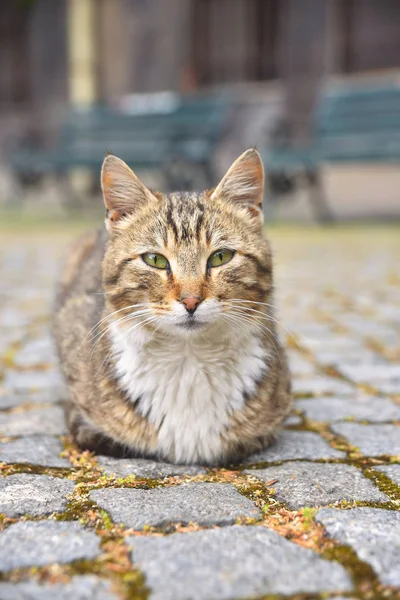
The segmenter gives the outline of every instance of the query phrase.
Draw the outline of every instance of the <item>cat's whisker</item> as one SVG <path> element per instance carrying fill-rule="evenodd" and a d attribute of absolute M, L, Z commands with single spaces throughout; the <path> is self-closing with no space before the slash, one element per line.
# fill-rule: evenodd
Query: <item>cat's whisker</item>
<path fill-rule="evenodd" d="M 144 326 L 144 325 L 157 319 L 157 317 L 156 316 L 152 316 L 147 319 L 136 324 L 123 333 L 123 335 L 122 339 L 126 339 L 131 332 L 137 327 L 141 325 Z M 112 350 L 110 350 L 106 355 L 99 368 L 96 374 L 97 375 L 101 369 L 108 360 L 111 354 L 112 354 Z"/>
<path fill-rule="evenodd" d="M 139 304 L 134 304 L 112 312 L 101 319 L 88 331 L 81 344 L 79 348 L 78 347 L 78 352 L 79 352 L 84 343 L 88 340 L 87 339 L 91 334 L 93 332 L 105 321 L 111 318 L 116 314 L 128 309 L 143 306 L 148 306 L 148 303 L 141 303 Z"/>
<path fill-rule="evenodd" d="M 238 309 L 236 311 L 231 309 L 230 311 L 232 314 L 236 314 L 241 316 L 251 322 L 255 319 L 257 319 L 257 323 L 258 323 L 264 327 L 266 327 L 265 323 L 260 323 L 258 320 L 263 318 L 261 316 L 255 315 L 253 316 L 248 314 L 242 310 Z M 269 319 L 274 322 L 278 322 L 276 320 L 268 315 L 264 315 L 264 319 Z M 277 337 L 272 331 L 267 328 L 269 332 L 277 338 Z"/>
<path fill-rule="evenodd" d="M 230 299 L 226 300 L 227 302 L 242 303 L 248 303 L 252 304 L 261 305 L 273 308 L 277 308 L 275 305 L 268 303 L 250 300 L 238 299 L 232 298 L 228 298 Z"/>
<path fill-rule="evenodd" d="M 231 316 L 225 313 L 226 314 L 222 315 L 223 320 L 224 320 L 229 323 L 233 323 L 234 325 L 239 327 L 243 333 L 247 336 L 248 334 L 248 332 L 242 324 L 232 315 Z"/>
<path fill-rule="evenodd" d="M 128 315 L 123 315 L 123 317 L 141 313 L 144 310 L 150 310 L 150 306 L 143 304 L 144 308 L 139 308 L 140 305 L 136 305 L 128 306 L 125 308 L 120 309 L 109 314 L 96 323 L 96 325 L 90 330 L 86 336 L 85 341 L 92 332 L 95 336 L 95 330 L 101 327 L 101 325 L 111 319 L 120 312 L 132 309 L 138 307 L 139 309 L 133 312 L 129 312 Z"/>
<path fill-rule="evenodd" d="M 108 325 L 104 331 L 99 333 L 91 340 L 94 344 L 91 350 L 90 356 L 90 360 L 100 341 L 114 325 L 119 325 L 127 322 L 132 321 L 145 316 L 151 312 L 149 308 L 147 311 L 138 315 L 134 313 L 121 318 Z"/>
<path fill-rule="evenodd" d="M 266 307 L 274 310 L 278 310 L 277 309 L 276 305 L 275 305 L 268 303 L 261 302 L 249 300 L 229 299 L 224 301 L 224 303 L 228 304 L 232 303 L 232 304 L 241 306 L 243 303 L 250 304 L 254 304 L 262 307 Z M 243 308 L 248 308 L 244 306 L 243 306 Z"/>
<path fill-rule="evenodd" d="M 123 311 L 135 308 L 142 307 L 148 307 L 148 303 L 136 303 L 138 304 L 129 305 L 127 306 L 112 312 L 108 314 L 101 319 L 89 330 L 88 335 L 95 329 L 103 322 L 111 318 L 115 315 Z"/>
<path fill-rule="evenodd" d="M 294 340 L 299 348 L 299 349 L 303 349 L 300 343 L 294 334 L 288 329 L 277 319 L 273 316 L 258 310 L 248 307 L 242 307 L 242 309 L 246 311 L 250 311 L 254 313 L 257 313 L 262 316 L 257 317 L 260 318 L 269 319 L 277 324 L 285 330 Z M 237 302 L 237 304 L 234 304 L 234 308 L 240 308 L 240 306 Z"/>
<path fill-rule="evenodd" d="M 261 324 L 257 321 L 247 318 L 243 315 L 239 313 L 235 313 L 231 312 L 231 313 L 225 315 L 230 317 L 236 322 L 246 323 L 246 325 L 251 325 L 252 327 L 256 327 L 259 331 L 263 331 Z M 249 334 L 249 330 L 245 330 L 247 335 Z"/>
<path fill-rule="evenodd" d="M 149 317 L 143 321 L 140 322 L 127 329 L 123 334 L 121 338 L 125 340 L 137 327 L 139 327 L 138 331 L 147 324 L 156 321 L 158 317 L 154 315 L 150 317 Z"/>
<path fill-rule="evenodd" d="M 243 322 L 248 323 L 254 325 L 261 331 L 265 333 L 272 342 L 277 352 L 277 355 L 280 363 L 282 366 L 282 362 L 280 357 L 279 348 L 279 340 L 277 336 L 268 328 L 263 324 L 258 322 L 254 322 L 254 317 L 247 316 L 242 313 L 234 313 L 232 310 L 231 313 L 237 319 Z"/>
<path fill-rule="evenodd" d="M 267 313 L 263 313 L 259 311 L 254 311 L 247 307 L 241 307 L 237 305 L 232 306 L 228 306 L 229 311 L 227 312 L 233 313 L 240 314 L 249 318 L 257 319 L 269 321 L 272 323 L 277 323 L 277 320 L 271 315 Z M 249 311 L 257 314 L 249 314 L 248 310 Z M 256 313 L 260 312 L 260 314 Z"/>
<path fill-rule="evenodd" d="M 92 339 L 87 342 L 91 344 L 89 358 L 91 358 L 94 352 L 104 335 L 110 330 L 114 323 L 121 324 L 127 322 L 131 320 L 135 320 L 135 317 L 131 315 L 122 318 L 117 321 L 110 324 L 103 330 L 97 333 Z M 136 317 L 137 319 L 142 315 Z"/>
<path fill-rule="evenodd" d="M 111 327 L 114 324 L 120 324 L 127 320 L 147 314 L 152 311 L 150 310 L 152 309 L 143 309 L 134 312 L 130 312 L 128 315 L 124 315 L 118 319 L 113 321 L 109 324 L 108 323 L 107 328 Z M 92 337 L 88 340 L 87 341 L 91 342 L 95 340 L 97 336 L 98 336 L 102 333 L 102 329 L 96 333 L 94 333 Z M 105 326 L 105 323 L 101 324 Z"/>
<path fill-rule="evenodd" d="M 160 322 L 156 328 L 152 333 L 152 338 L 153 338 L 157 331 L 158 331 L 162 324 L 161 319 Z M 159 316 L 155 317 L 158 318 L 158 317 Z"/>
<path fill-rule="evenodd" d="M 282 367 L 282 361 L 280 356 L 279 347 L 279 341 L 275 335 L 266 327 L 259 324 L 258 329 L 268 336 L 274 347 L 280 364 Z M 233 321 L 237 327 L 239 324 L 239 320 L 243 323 L 250 323 L 254 326 L 254 320 L 235 315 L 235 316 L 231 315 L 233 316 Z M 277 344 L 275 343 L 274 339 L 276 340 Z M 225 317 L 229 316 L 225 314 Z M 243 325 L 242 328 L 243 331 Z"/>

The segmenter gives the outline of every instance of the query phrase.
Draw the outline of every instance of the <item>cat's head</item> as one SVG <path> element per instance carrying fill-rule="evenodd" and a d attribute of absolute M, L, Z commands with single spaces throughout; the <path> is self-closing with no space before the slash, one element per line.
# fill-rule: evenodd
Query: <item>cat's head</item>
<path fill-rule="evenodd" d="M 269 246 L 262 234 L 262 208 L 264 173 L 261 157 L 256 150 L 248 150 L 237 159 L 214 190 L 197 193 L 174 193 L 166 195 L 151 192 L 122 160 L 110 155 L 104 161 L 102 172 L 102 188 L 107 211 L 106 222 L 109 238 L 103 265 L 103 280 L 107 305 L 123 328 L 155 330 L 184 336 L 205 334 L 221 328 L 247 331 L 253 328 L 262 329 L 272 286 L 272 261 Z"/>

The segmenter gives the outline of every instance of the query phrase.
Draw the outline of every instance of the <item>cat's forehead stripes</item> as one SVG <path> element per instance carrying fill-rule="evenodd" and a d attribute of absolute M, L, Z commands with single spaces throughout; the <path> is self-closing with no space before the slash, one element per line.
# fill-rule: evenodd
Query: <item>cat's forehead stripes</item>
<path fill-rule="evenodd" d="M 170 228 L 174 238 L 175 243 L 189 242 L 194 240 L 200 241 L 202 233 L 202 226 L 204 221 L 205 209 L 204 197 L 192 192 L 177 192 L 165 197 L 166 224 Z"/>

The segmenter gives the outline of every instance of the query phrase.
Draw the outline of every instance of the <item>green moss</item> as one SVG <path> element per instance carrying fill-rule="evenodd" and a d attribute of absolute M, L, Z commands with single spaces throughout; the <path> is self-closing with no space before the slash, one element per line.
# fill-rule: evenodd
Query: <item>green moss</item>
<path fill-rule="evenodd" d="M 73 468 L 44 467 L 46 466 L 34 465 L 29 463 L 7 464 L 2 463 L 2 468 L 0 473 L 0 477 L 5 477 L 13 474 L 26 473 L 30 474 L 49 475 L 54 477 L 65 478 L 70 478 L 73 472 Z"/>
<path fill-rule="evenodd" d="M 303 515 L 304 519 L 304 523 L 305 527 L 309 528 L 312 524 L 314 519 L 314 516 L 317 511 L 317 509 L 309 507 L 304 507 L 302 510 Z"/>
<path fill-rule="evenodd" d="M 254 481 L 250 479 L 246 479 L 245 481 L 234 482 L 236 489 L 243 495 L 251 500 L 262 510 L 263 514 L 270 514 L 284 507 L 284 504 L 276 500 L 274 496 L 277 491 L 273 488 L 268 486 L 262 481 Z"/>
<path fill-rule="evenodd" d="M 109 530 L 113 529 L 114 525 L 114 524 L 111 517 L 110 516 L 104 509 L 101 509 L 100 512 L 101 517 L 104 525 L 105 530 Z"/>
<path fill-rule="evenodd" d="M 111 476 L 104 476 L 96 481 L 91 483 L 90 490 L 110 488 L 121 488 L 119 487 L 135 489 L 152 489 L 160 487 L 165 487 L 168 485 L 168 481 L 164 480 L 150 479 L 139 479 L 130 475 L 125 478 L 118 478 Z"/>
<path fill-rule="evenodd" d="M 76 496 L 68 501 L 67 508 L 62 513 L 58 513 L 54 516 L 55 520 L 60 521 L 71 521 L 78 520 L 82 524 L 86 525 L 90 524 L 90 520 L 87 514 L 89 510 L 96 510 L 97 508 L 96 504 L 90 501 L 89 497 L 76 497 Z"/>
<path fill-rule="evenodd" d="M 400 486 L 394 482 L 385 474 L 383 472 L 374 470 L 370 468 L 366 468 L 363 472 L 364 476 L 368 478 L 373 481 L 378 488 L 390 498 L 392 502 L 395 506 L 393 507 L 398 509 L 400 504 Z"/>
<path fill-rule="evenodd" d="M 372 568 L 366 563 L 360 560 L 352 548 L 342 545 L 336 545 L 322 553 L 322 557 L 326 559 L 335 561 L 341 564 L 348 572 L 357 588 L 364 587 L 372 588 L 378 586 L 379 582 Z"/>
<path fill-rule="evenodd" d="M 122 566 L 115 562 L 105 560 L 103 555 L 96 559 L 90 560 L 82 559 L 71 563 L 67 565 L 55 565 L 56 571 L 52 565 L 41 567 L 34 567 L 17 569 L 5 573 L 0 571 L 0 582 L 14 582 L 30 580 L 37 580 L 43 583 L 49 580 L 55 583 L 59 577 L 64 584 L 66 578 L 70 578 L 81 575 L 95 575 L 110 582 L 116 592 L 125 600 L 146 600 L 149 596 L 150 590 L 146 587 L 144 575 L 139 570 L 135 569 L 129 564 Z"/>
<path fill-rule="evenodd" d="M 140 571 L 131 567 L 114 575 L 110 571 L 107 565 L 100 559 L 94 560 L 83 560 L 77 561 L 68 566 L 67 571 L 69 576 L 94 574 L 100 577 L 110 580 L 122 595 L 125 600 L 146 600 L 149 596 L 150 591 L 145 584 L 145 577 Z"/>

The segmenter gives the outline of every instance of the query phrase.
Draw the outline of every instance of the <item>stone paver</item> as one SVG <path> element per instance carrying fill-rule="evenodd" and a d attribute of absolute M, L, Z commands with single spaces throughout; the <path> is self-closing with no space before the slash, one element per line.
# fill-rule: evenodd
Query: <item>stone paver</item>
<path fill-rule="evenodd" d="M 136 477 L 151 478 L 160 478 L 178 475 L 195 475 L 205 473 L 205 469 L 201 467 L 193 465 L 176 465 L 144 459 L 117 459 L 104 456 L 100 456 L 98 460 L 101 467 L 107 475 L 114 475 L 118 477 L 126 477 L 130 475 L 135 475 Z"/>
<path fill-rule="evenodd" d="M 345 437 L 365 455 L 370 456 L 391 455 L 395 456 L 400 455 L 400 427 L 395 425 L 365 425 L 353 423 L 339 423 L 332 425 L 332 430 L 336 433 Z"/>
<path fill-rule="evenodd" d="M 375 386 L 379 389 L 379 391 L 385 394 L 392 395 L 400 396 L 400 378 L 389 381 L 381 381 L 377 382 Z"/>
<path fill-rule="evenodd" d="M 350 365 L 369 365 L 384 362 L 384 359 L 374 352 L 366 349 L 357 344 L 355 348 L 351 346 L 349 347 L 337 349 L 328 348 L 318 349 L 314 351 L 314 356 L 317 362 L 322 366 L 333 366 L 337 368 L 344 364 L 347 366 Z"/>
<path fill-rule="evenodd" d="M 400 513 L 376 508 L 358 507 L 353 509 L 342 511 L 334 509 L 321 509 L 316 516 L 316 520 L 325 526 L 330 536 L 344 544 L 349 545 L 354 549 L 360 559 L 370 564 L 381 580 L 386 585 L 400 587 L 400 571 L 399 567 L 400 561 Z"/>
<path fill-rule="evenodd" d="M 309 376 L 315 374 L 315 367 L 312 363 L 301 356 L 297 353 L 291 352 L 288 355 L 290 370 L 293 375 L 302 377 L 303 376 Z"/>
<path fill-rule="evenodd" d="M 179 523 L 186 524 L 194 522 L 204 526 L 233 524 L 240 517 L 258 518 L 262 513 L 252 501 L 241 495 L 231 484 L 197 483 L 190 483 L 177 486 L 146 490 L 121 488 L 98 490 L 90 493 L 90 498 L 109 513 L 114 521 L 136 529 L 143 529 L 146 525 L 155 526 L 163 526 L 172 523 Z"/>
<path fill-rule="evenodd" d="M 295 414 L 290 414 L 284 421 L 284 426 L 296 426 L 302 423 L 302 419 L 299 415 Z"/>
<path fill-rule="evenodd" d="M 28 436 L 23 438 L 4 443 L 0 442 L 0 461 L 10 464 L 25 464 L 38 465 L 48 467 L 60 467 L 71 468 L 70 462 L 65 458 L 59 457 L 63 449 L 61 442 L 57 439 L 47 436 Z"/>
<path fill-rule="evenodd" d="M 128 542 L 131 546 L 133 560 L 145 574 L 147 583 L 152 591 L 151 600 L 209 600 L 256 597 L 266 594 L 290 594 L 303 592 L 338 591 L 351 590 L 352 586 L 349 578 L 343 567 L 336 563 L 323 560 L 315 553 L 292 543 L 267 528 L 235 526 L 217 530 L 209 530 L 183 534 L 177 534 L 161 538 L 128 537 Z"/>
<path fill-rule="evenodd" d="M 74 483 L 68 480 L 45 475 L 23 474 L 14 474 L 0 480 L 0 512 L 9 517 L 15 517 L 27 514 L 34 516 L 42 516 L 50 514 L 57 511 L 62 512 L 67 507 L 67 501 L 66 497 L 73 492 L 74 487 Z"/>
<path fill-rule="evenodd" d="M 34 392 L 18 394 L 13 393 L 1 394 L 0 392 L 0 410 L 14 408 L 26 404 L 44 404 L 57 403 L 62 400 L 59 391 L 56 390 L 53 392 L 45 390 L 40 392 Z"/>
<path fill-rule="evenodd" d="M 323 464 L 302 462 L 289 462 L 278 466 L 255 470 L 244 471 L 267 482 L 277 479 L 271 486 L 277 491 L 274 495 L 278 500 L 284 502 L 290 509 L 297 509 L 307 506 L 323 506 L 344 500 L 351 501 L 388 502 L 389 498 L 376 487 L 369 479 L 365 478 L 360 470 L 353 466 L 338 464 Z"/>
<path fill-rule="evenodd" d="M 1 600 L 118 600 L 119 596 L 112 592 L 110 582 L 102 580 L 92 575 L 85 575 L 73 577 L 70 583 L 45 583 L 41 584 L 36 582 L 10 583 L 0 583 L 0 596 Z"/>
<path fill-rule="evenodd" d="M 64 383 L 58 370 L 52 369 L 53 370 L 25 371 L 7 371 L 5 375 L 3 386 L 5 391 L 10 392 L 23 393 L 31 391 L 39 391 L 52 389 L 57 390 L 57 393 L 62 394 L 64 389 Z"/>
<path fill-rule="evenodd" d="M 294 381 L 293 388 L 293 392 L 295 396 L 311 396 L 334 395 L 351 395 L 353 392 L 351 385 L 339 379 L 324 377 L 316 377 L 311 379 L 299 379 Z"/>
<path fill-rule="evenodd" d="M 334 422 L 348 419 L 359 420 L 364 420 L 372 422 L 383 422 L 400 420 L 400 406 L 388 399 L 365 395 L 348 398 L 325 397 L 314 399 L 313 398 L 297 400 L 295 406 L 302 411 L 308 419 L 319 421 Z"/>
<path fill-rule="evenodd" d="M 399 516 L 396 484 L 400 487 L 400 465 L 385 455 L 400 456 L 400 261 L 400 235 L 396 229 L 342 231 L 339 226 L 332 230 L 294 231 L 287 235 L 278 228 L 271 228 L 276 259 L 276 304 L 282 338 L 286 340 L 295 396 L 294 411 L 286 419 L 276 441 L 268 449 L 224 469 L 208 469 L 201 466 L 173 465 L 145 459 L 92 458 L 87 454 L 61 458 L 66 430 L 61 404 L 67 393 L 59 370 L 51 329 L 51 315 L 55 281 L 59 276 L 65 243 L 76 234 L 0 234 L 0 513 L 0 549 L 0 600 L 126 600 L 137 595 L 134 583 L 125 594 L 110 585 L 112 580 L 130 581 L 129 567 L 121 557 L 128 544 L 132 547 L 132 578 L 142 577 L 152 600 L 239 600 L 284 594 L 285 598 L 316 596 L 338 600 L 371 600 L 388 595 L 372 581 L 360 589 L 342 565 L 286 539 L 281 528 L 276 532 L 268 496 L 272 494 L 285 506 L 276 516 L 280 518 L 303 507 L 317 507 L 321 526 L 341 544 L 348 544 L 374 568 L 381 583 L 399 588 Z M 357 465 L 350 464 L 346 453 L 334 448 L 310 426 L 309 421 L 320 422 L 361 450 L 367 468 L 388 476 L 394 484 L 387 496 Z M 107 540 L 110 525 L 106 512 L 112 521 L 138 531 L 121 543 Z M 301 540 L 318 551 L 319 542 L 310 522 Z M 83 558 L 85 574 L 68 578 L 63 570 Z M 359 502 L 372 503 L 375 508 L 336 509 L 342 499 L 354 506 Z M 68 520 L 72 514 L 65 512 L 69 496 L 80 522 Z M 165 528 L 166 535 L 142 530 L 146 524 Z M 168 525 L 199 523 L 179 533 Z M 113 484 L 107 476 L 132 477 L 125 485 L 121 480 Z M 50 578 L 40 568 L 53 564 Z M 32 573 L 12 571 L 33 566 Z M 246 485 L 250 498 L 238 493 Z M 99 519 L 93 501 L 101 511 Z"/>
<path fill-rule="evenodd" d="M 375 365 L 347 365 L 349 366 L 341 365 L 340 370 L 347 378 L 356 383 L 363 383 L 376 384 L 382 381 L 385 382 L 393 380 L 400 380 L 400 366 L 397 364 L 377 364 Z"/>
<path fill-rule="evenodd" d="M 55 563 L 66 563 L 80 559 L 93 559 L 101 553 L 99 545 L 100 539 L 93 532 L 85 530 L 78 522 L 41 521 L 27 522 L 22 521 L 11 525 L 4 531 L 0 533 L 0 563 L 2 571 L 8 571 L 12 569 L 31 566 L 40 566 Z"/>
<path fill-rule="evenodd" d="M 282 432 L 274 443 L 270 447 L 263 451 L 248 457 L 243 464 L 247 464 L 261 462 L 274 462 L 297 459 L 327 459 L 345 457 L 344 453 L 331 447 L 327 442 L 317 434 L 313 432 L 303 431 L 292 431 L 288 430 Z"/>
<path fill-rule="evenodd" d="M 15 365 L 20 368 L 33 368 L 38 365 L 52 365 L 56 364 L 56 352 L 54 343 L 50 336 L 46 336 L 38 339 L 34 339 L 29 341 L 25 344 L 20 352 L 18 352 L 14 360 Z"/>
<path fill-rule="evenodd" d="M 65 421 L 64 412 L 61 407 L 55 406 L 54 407 L 38 408 L 21 412 L 5 414 L 0 412 L 0 434 L 10 437 L 16 437 L 24 435 L 62 435 L 67 433 L 67 429 Z"/>

